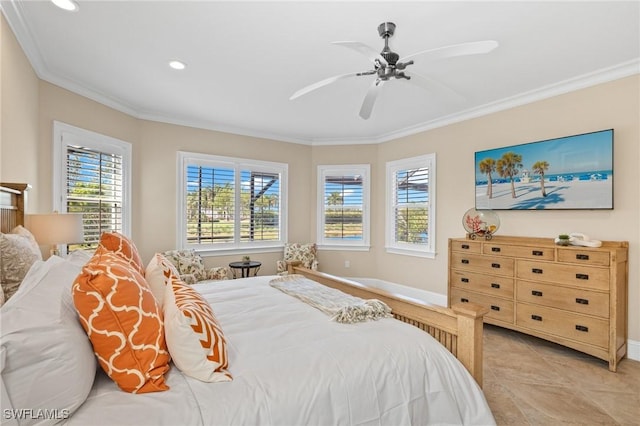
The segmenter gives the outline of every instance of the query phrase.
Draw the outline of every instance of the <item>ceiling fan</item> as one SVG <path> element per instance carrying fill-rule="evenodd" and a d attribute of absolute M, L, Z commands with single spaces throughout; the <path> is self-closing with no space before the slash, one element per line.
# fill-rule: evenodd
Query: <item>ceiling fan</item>
<path fill-rule="evenodd" d="M 487 53 L 498 47 L 498 42 L 491 40 L 464 43 L 420 51 L 402 58 L 390 49 L 388 43 L 390 37 L 394 34 L 396 26 L 393 22 L 384 22 L 378 26 L 378 33 L 384 40 L 385 44 L 383 50 L 379 53 L 368 45 L 355 41 L 339 41 L 331 43 L 350 48 L 368 57 L 374 63 L 374 69 L 362 72 L 344 74 L 331 77 L 314 83 L 295 92 L 289 99 L 292 100 L 342 79 L 359 76 L 376 75 L 375 79 L 365 95 L 359 114 L 362 119 L 369 119 L 380 90 L 384 83 L 392 79 L 405 79 L 431 92 L 448 99 L 459 101 L 464 100 L 463 96 L 447 86 L 431 78 L 411 72 L 407 72 L 406 68 L 414 63 L 412 58 L 419 55 L 428 60 L 435 60 L 458 56 L 481 54 Z"/>

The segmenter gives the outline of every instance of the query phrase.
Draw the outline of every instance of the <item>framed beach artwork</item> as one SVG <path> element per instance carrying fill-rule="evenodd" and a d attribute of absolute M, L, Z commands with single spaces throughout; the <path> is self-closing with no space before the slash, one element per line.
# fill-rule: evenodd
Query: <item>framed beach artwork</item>
<path fill-rule="evenodd" d="M 475 208 L 479 210 L 487 209 L 494 210 L 613 209 L 613 129 L 588 133 L 475 152 Z"/>

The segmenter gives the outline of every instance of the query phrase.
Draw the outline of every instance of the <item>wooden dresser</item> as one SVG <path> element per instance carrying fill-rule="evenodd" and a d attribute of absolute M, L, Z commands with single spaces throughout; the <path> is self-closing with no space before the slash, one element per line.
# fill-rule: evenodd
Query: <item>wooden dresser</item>
<path fill-rule="evenodd" d="M 618 362 L 627 354 L 627 308 L 628 242 L 605 242 L 598 248 L 571 246 L 557 246 L 551 238 L 539 238 L 495 236 L 490 240 L 461 238 L 449 239 L 449 266 L 448 303 L 471 302 L 487 307 L 490 312 L 484 316 L 485 322 L 532 335 L 567 346 L 607 361 L 611 371 L 616 371 Z"/>

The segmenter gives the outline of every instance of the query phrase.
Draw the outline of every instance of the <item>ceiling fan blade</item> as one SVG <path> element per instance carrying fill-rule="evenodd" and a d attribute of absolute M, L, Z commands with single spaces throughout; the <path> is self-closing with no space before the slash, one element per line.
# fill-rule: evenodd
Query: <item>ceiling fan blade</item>
<path fill-rule="evenodd" d="M 388 65 L 387 61 L 381 56 L 379 52 L 367 45 L 363 43 L 355 41 L 337 41 L 331 43 L 334 44 L 344 46 L 352 49 L 366 56 L 370 61 L 375 63 L 377 61 L 386 66 Z"/>
<path fill-rule="evenodd" d="M 373 107 L 376 101 L 377 97 L 384 82 L 383 80 L 376 79 L 372 85 L 370 86 L 364 99 L 359 113 L 360 117 L 366 120 L 370 117 Z"/>
<path fill-rule="evenodd" d="M 412 78 L 408 81 L 441 98 L 443 101 L 451 103 L 462 103 L 466 101 L 465 97 L 450 87 L 440 82 L 429 77 L 411 72 L 404 73 Z"/>
<path fill-rule="evenodd" d="M 289 99 L 293 100 L 310 92 L 335 82 L 342 79 L 354 76 L 356 76 L 361 73 L 351 73 L 347 74 L 344 74 L 331 77 L 317 82 L 303 88 L 295 92 Z"/>
<path fill-rule="evenodd" d="M 399 62 L 405 62 L 405 60 L 418 56 L 425 56 L 427 60 L 434 61 L 451 57 L 489 53 L 498 46 L 498 42 L 493 40 L 485 40 L 483 41 L 471 42 L 441 47 L 440 48 L 430 49 L 414 53 L 400 59 Z"/>

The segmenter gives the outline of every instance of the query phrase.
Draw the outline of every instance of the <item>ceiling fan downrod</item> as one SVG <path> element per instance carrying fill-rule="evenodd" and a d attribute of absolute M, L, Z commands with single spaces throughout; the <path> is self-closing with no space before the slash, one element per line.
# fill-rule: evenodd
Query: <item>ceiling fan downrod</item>
<path fill-rule="evenodd" d="M 398 63 L 399 55 L 390 49 L 388 43 L 389 38 L 393 36 L 395 31 L 396 25 L 391 22 L 384 22 L 378 26 L 378 34 L 385 40 L 385 45 L 380 55 L 387 63 L 387 65 L 380 63 L 380 61 L 376 61 L 375 65 L 377 74 L 379 79 L 386 81 L 393 77 L 397 79 L 403 78 L 409 80 L 411 77 L 404 74 L 401 70 L 414 63 L 412 60 L 405 63 Z"/>

